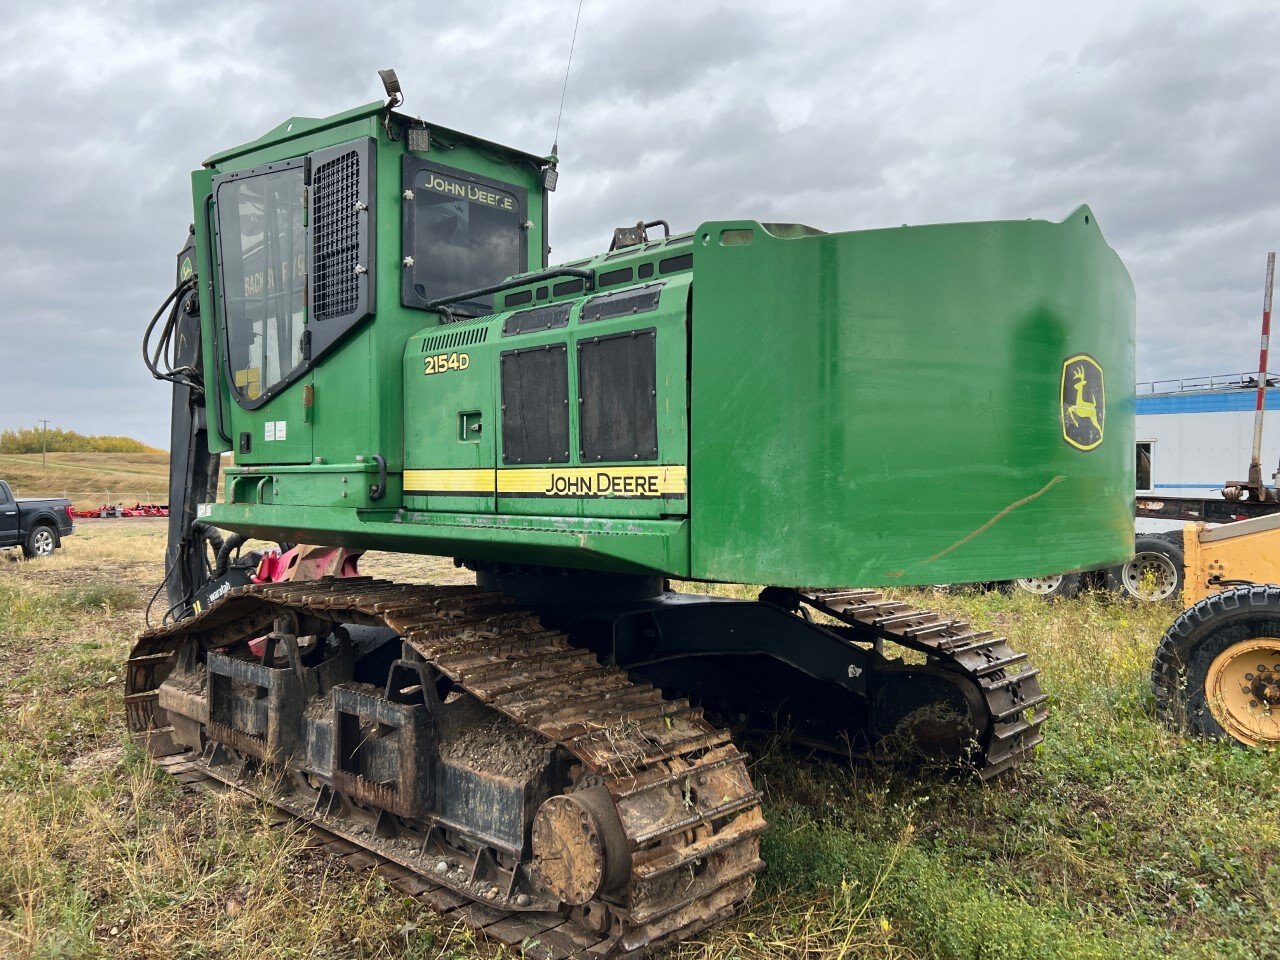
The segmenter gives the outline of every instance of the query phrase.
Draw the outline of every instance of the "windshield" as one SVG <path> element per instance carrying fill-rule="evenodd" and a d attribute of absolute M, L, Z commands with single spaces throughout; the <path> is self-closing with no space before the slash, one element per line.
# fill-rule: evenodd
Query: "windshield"
<path fill-rule="evenodd" d="M 299 166 L 221 183 L 216 199 L 222 273 L 222 290 L 226 321 L 228 356 L 233 387 L 241 401 L 255 401 L 301 365 L 305 309 L 306 240 L 303 169 Z"/>
<path fill-rule="evenodd" d="M 413 198 L 407 212 L 405 244 L 412 261 L 407 280 L 412 289 L 404 291 L 406 304 L 421 306 L 427 301 L 490 286 L 526 269 L 525 209 L 522 191 L 504 184 L 436 170 L 423 165 L 410 173 Z M 492 309 L 491 295 L 456 305 L 463 309 L 471 305 L 477 313 Z"/>

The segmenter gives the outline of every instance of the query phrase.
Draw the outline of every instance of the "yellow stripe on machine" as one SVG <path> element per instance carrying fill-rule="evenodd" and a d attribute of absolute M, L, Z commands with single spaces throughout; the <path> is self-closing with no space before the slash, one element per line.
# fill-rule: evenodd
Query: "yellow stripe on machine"
<path fill-rule="evenodd" d="M 468 469 L 406 470 L 403 475 L 405 493 L 467 494 L 493 495 L 496 489 L 494 468 Z"/>
<path fill-rule="evenodd" d="M 687 490 L 687 468 L 683 465 L 657 465 L 653 466 L 621 466 L 502 469 L 497 473 L 497 491 L 499 495 L 578 498 L 593 497 L 649 498 L 666 497 L 685 497 Z"/>
<path fill-rule="evenodd" d="M 404 471 L 404 490 L 408 494 L 466 495 L 579 498 L 684 498 L 687 494 L 687 468 L 683 465 L 628 466 L 591 467 L 410 470 Z"/>

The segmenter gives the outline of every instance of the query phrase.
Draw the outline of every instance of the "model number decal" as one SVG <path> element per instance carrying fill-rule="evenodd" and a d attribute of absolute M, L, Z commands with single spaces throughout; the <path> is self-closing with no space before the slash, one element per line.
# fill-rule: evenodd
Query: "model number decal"
<path fill-rule="evenodd" d="M 430 375 L 469 369 L 470 357 L 465 353 L 443 354 L 425 356 L 424 375 Z"/>

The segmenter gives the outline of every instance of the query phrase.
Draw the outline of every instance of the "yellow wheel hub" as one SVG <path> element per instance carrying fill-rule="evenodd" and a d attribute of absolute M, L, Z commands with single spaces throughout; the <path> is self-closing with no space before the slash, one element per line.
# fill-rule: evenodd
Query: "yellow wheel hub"
<path fill-rule="evenodd" d="M 1247 640 L 1233 645 L 1222 652 L 1210 663 L 1205 682 L 1206 701 L 1213 716 L 1230 736 L 1247 746 L 1280 747 L 1280 639 L 1265 637 Z"/>

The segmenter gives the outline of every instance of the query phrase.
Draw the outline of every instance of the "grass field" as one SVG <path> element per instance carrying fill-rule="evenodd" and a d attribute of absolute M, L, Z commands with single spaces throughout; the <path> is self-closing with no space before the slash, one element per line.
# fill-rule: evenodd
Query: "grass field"
<path fill-rule="evenodd" d="M 1054 708 L 1040 756 L 1021 773 L 989 786 L 875 766 L 798 762 L 775 744 L 752 744 L 754 780 L 766 796 L 765 873 L 750 910 L 667 956 L 673 960 L 796 958 L 1252 958 L 1280 956 L 1280 757 L 1178 738 L 1154 723 L 1148 712 L 1146 674 L 1156 640 L 1176 611 L 1170 607 L 1136 607 L 1095 596 L 1050 606 L 1025 596 L 929 594 L 920 600 L 1003 631 L 1041 665 Z M 269 830 L 263 815 L 241 798 L 186 795 L 122 738 L 121 663 L 142 620 L 143 603 L 161 574 L 162 521 L 86 521 L 53 559 L 37 563 L 0 561 L 0 957 L 261 958 L 461 958 L 501 956 L 368 876 L 347 871 L 305 848 L 302 835 Z M 366 571 L 421 581 L 459 575 L 447 562 L 370 556 Z"/>
<path fill-rule="evenodd" d="M 104 503 L 166 502 L 168 498 L 168 453 L 49 453 L 44 463 L 40 454 L 0 454 L 0 479 L 6 480 L 20 497 L 67 497 L 78 508 L 96 507 Z"/>

